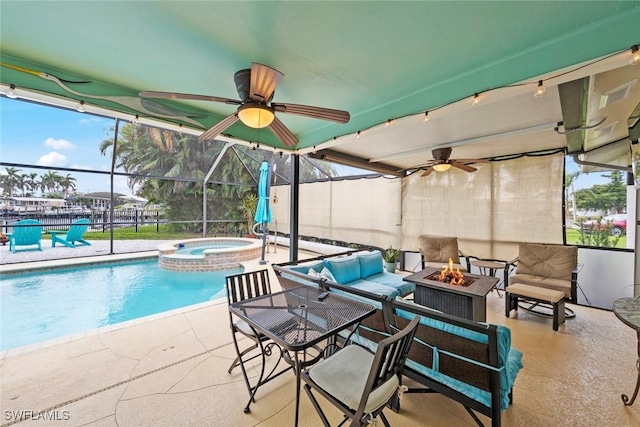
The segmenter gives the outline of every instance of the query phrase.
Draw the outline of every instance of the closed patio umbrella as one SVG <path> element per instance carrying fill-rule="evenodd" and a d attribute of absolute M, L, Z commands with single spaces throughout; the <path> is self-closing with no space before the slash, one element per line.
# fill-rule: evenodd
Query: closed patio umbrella
<path fill-rule="evenodd" d="M 261 264 L 266 264 L 265 255 L 266 240 L 268 231 L 268 224 L 272 219 L 271 211 L 269 203 L 270 183 L 270 166 L 268 162 L 264 161 L 260 167 L 260 174 L 258 186 L 258 202 L 255 216 L 254 217 L 255 222 L 261 224 L 262 241 L 263 239 L 261 258 L 259 262 Z"/>

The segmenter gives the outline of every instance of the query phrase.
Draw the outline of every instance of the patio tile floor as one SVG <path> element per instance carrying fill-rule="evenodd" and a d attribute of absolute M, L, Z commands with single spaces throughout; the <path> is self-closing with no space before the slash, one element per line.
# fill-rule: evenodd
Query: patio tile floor
<path fill-rule="evenodd" d="M 39 411 L 50 409 L 57 417 L 68 416 L 66 422 L 41 420 L 36 425 L 143 426 L 280 426 L 293 424 L 295 385 L 293 375 L 285 374 L 260 390 L 249 414 L 242 411 L 248 397 L 239 368 L 229 375 L 226 370 L 235 356 L 229 331 L 226 301 L 217 301 L 175 314 L 117 329 L 88 334 L 67 342 L 0 358 L 1 412 L 3 416 L 0 426 L 12 425 L 12 411 Z M 523 352 L 524 367 L 518 375 L 514 389 L 514 402 L 502 416 L 504 426 L 640 426 L 640 401 L 631 407 L 624 407 L 619 394 L 632 392 L 636 377 L 636 335 L 609 311 L 572 306 L 578 315 L 554 332 L 551 328 L 551 320 L 520 312 L 517 318 L 505 319 L 503 299 L 493 292 L 488 295 L 488 321 L 507 325 L 511 329 L 513 345 Z M 399 426 L 471 426 L 476 425 L 461 405 L 438 394 L 409 394 L 403 396 L 401 413 L 385 412 L 391 424 Z M 301 426 L 317 426 L 322 424 L 304 392 L 301 398 Z M 275 262 L 287 259 L 286 249 L 280 249 L 278 254 L 270 254 L 268 260 Z M 327 405 L 330 421 L 336 425 L 340 418 L 339 413 Z M 251 375 L 257 376 L 258 365 L 254 365 Z M 255 262 L 247 268 L 261 268 Z M 487 426 L 488 418 L 480 416 Z M 274 275 L 271 282 L 278 287 Z"/>

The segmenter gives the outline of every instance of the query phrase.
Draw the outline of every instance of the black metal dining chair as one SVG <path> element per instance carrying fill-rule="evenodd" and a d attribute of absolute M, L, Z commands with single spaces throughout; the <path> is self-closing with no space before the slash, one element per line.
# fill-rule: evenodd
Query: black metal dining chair
<path fill-rule="evenodd" d="M 227 373 L 231 373 L 239 365 L 242 371 L 246 386 L 250 395 L 252 394 L 252 390 L 244 363 L 264 355 L 259 352 L 245 359 L 244 357 L 251 352 L 261 346 L 261 344 L 270 339 L 261 333 L 256 333 L 246 322 L 240 319 L 235 319 L 229 310 L 230 323 L 234 345 L 237 356 L 229 368 Z M 268 269 L 227 276 L 226 281 L 227 299 L 229 304 L 244 300 L 261 296 L 271 294 L 271 289 Z M 239 332 L 253 342 L 251 346 L 241 351 L 236 336 Z M 265 347 L 267 352 L 271 352 L 271 346 Z"/>
<path fill-rule="evenodd" d="M 403 367 L 420 319 L 417 315 L 403 330 L 379 342 L 375 354 L 356 344 L 347 345 L 329 357 L 301 373 L 301 377 L 305 383 L 304 388 L 325 426 L 331 426 L 312 391 L 316 391 L 343 412 L 345 418 L 340 425 L 351 418 L 351 426 L 363 426 L 374 422 L 379 415 L 386 427 L 390 426 L 382 411 L 389 402 L 397 395 L 400 384 L 400 374 Z"/>

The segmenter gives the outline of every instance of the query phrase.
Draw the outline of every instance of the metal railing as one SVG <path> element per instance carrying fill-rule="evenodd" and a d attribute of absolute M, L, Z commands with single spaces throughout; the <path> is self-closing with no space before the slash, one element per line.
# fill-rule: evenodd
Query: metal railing
<path fill-rule="evenodd" d="M 139 211 L 115 211 L 111 220 L 110 211 L 101 211 L 52 213 L 34 212 L 15 214 L 0 214 L 0 231 L 4 233 L 11 233 L 15 227 L 32 226 L 16 224 L 19 220 L 34 219 L 42 223 L 43 231 L 58 230 L 68 230 L 75 220 L 86 218 L 90 220 L 88 232 L 95 233 L 99 232 L 106 233 L 110 231 L 112 223 L 114 229 L 132 228 L 135 233 L 141 232 L 140 227 L 145 227 L 145 233 L 149 232 L 148 226 L 154 226 L 156 234 L 160 232 L 160 226 L 168 226 L 172 224 L 193 224 L 192 229 L 202 231 L 202 219 L 184 220 L 171 220 L 165 219 L 163 211 Z M 241 237 L 245 235 L 244 221 L 236 220 L 207 220 L 207 232 L 212 235 Z"/>

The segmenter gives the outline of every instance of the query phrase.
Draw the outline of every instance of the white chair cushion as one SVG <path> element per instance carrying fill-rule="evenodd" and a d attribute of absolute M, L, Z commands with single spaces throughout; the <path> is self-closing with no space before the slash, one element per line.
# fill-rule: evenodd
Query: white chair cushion
<path fill-rule="evenodd" d="M 256 335 L 251 328 L 245 321 L 241 319 L 237 319 L 235 323 L 236 328 L 242 333 L 248 336 L 256 336 Z"/>
<path fill-rule="evenodd" d="M 354 410 L 356 410 L 361 400 L 374 357 L 370 352 L 356 345 L 349 345 L 328 358 L 313 366 L 309 371 L 309 375 L 313 381 L 330 394 Z M 395 393 L 399 384 L 398 377 L 394 376 L 372 392 L 365 406 L 364 413 L 370 413 L 387 403 Z"/>

